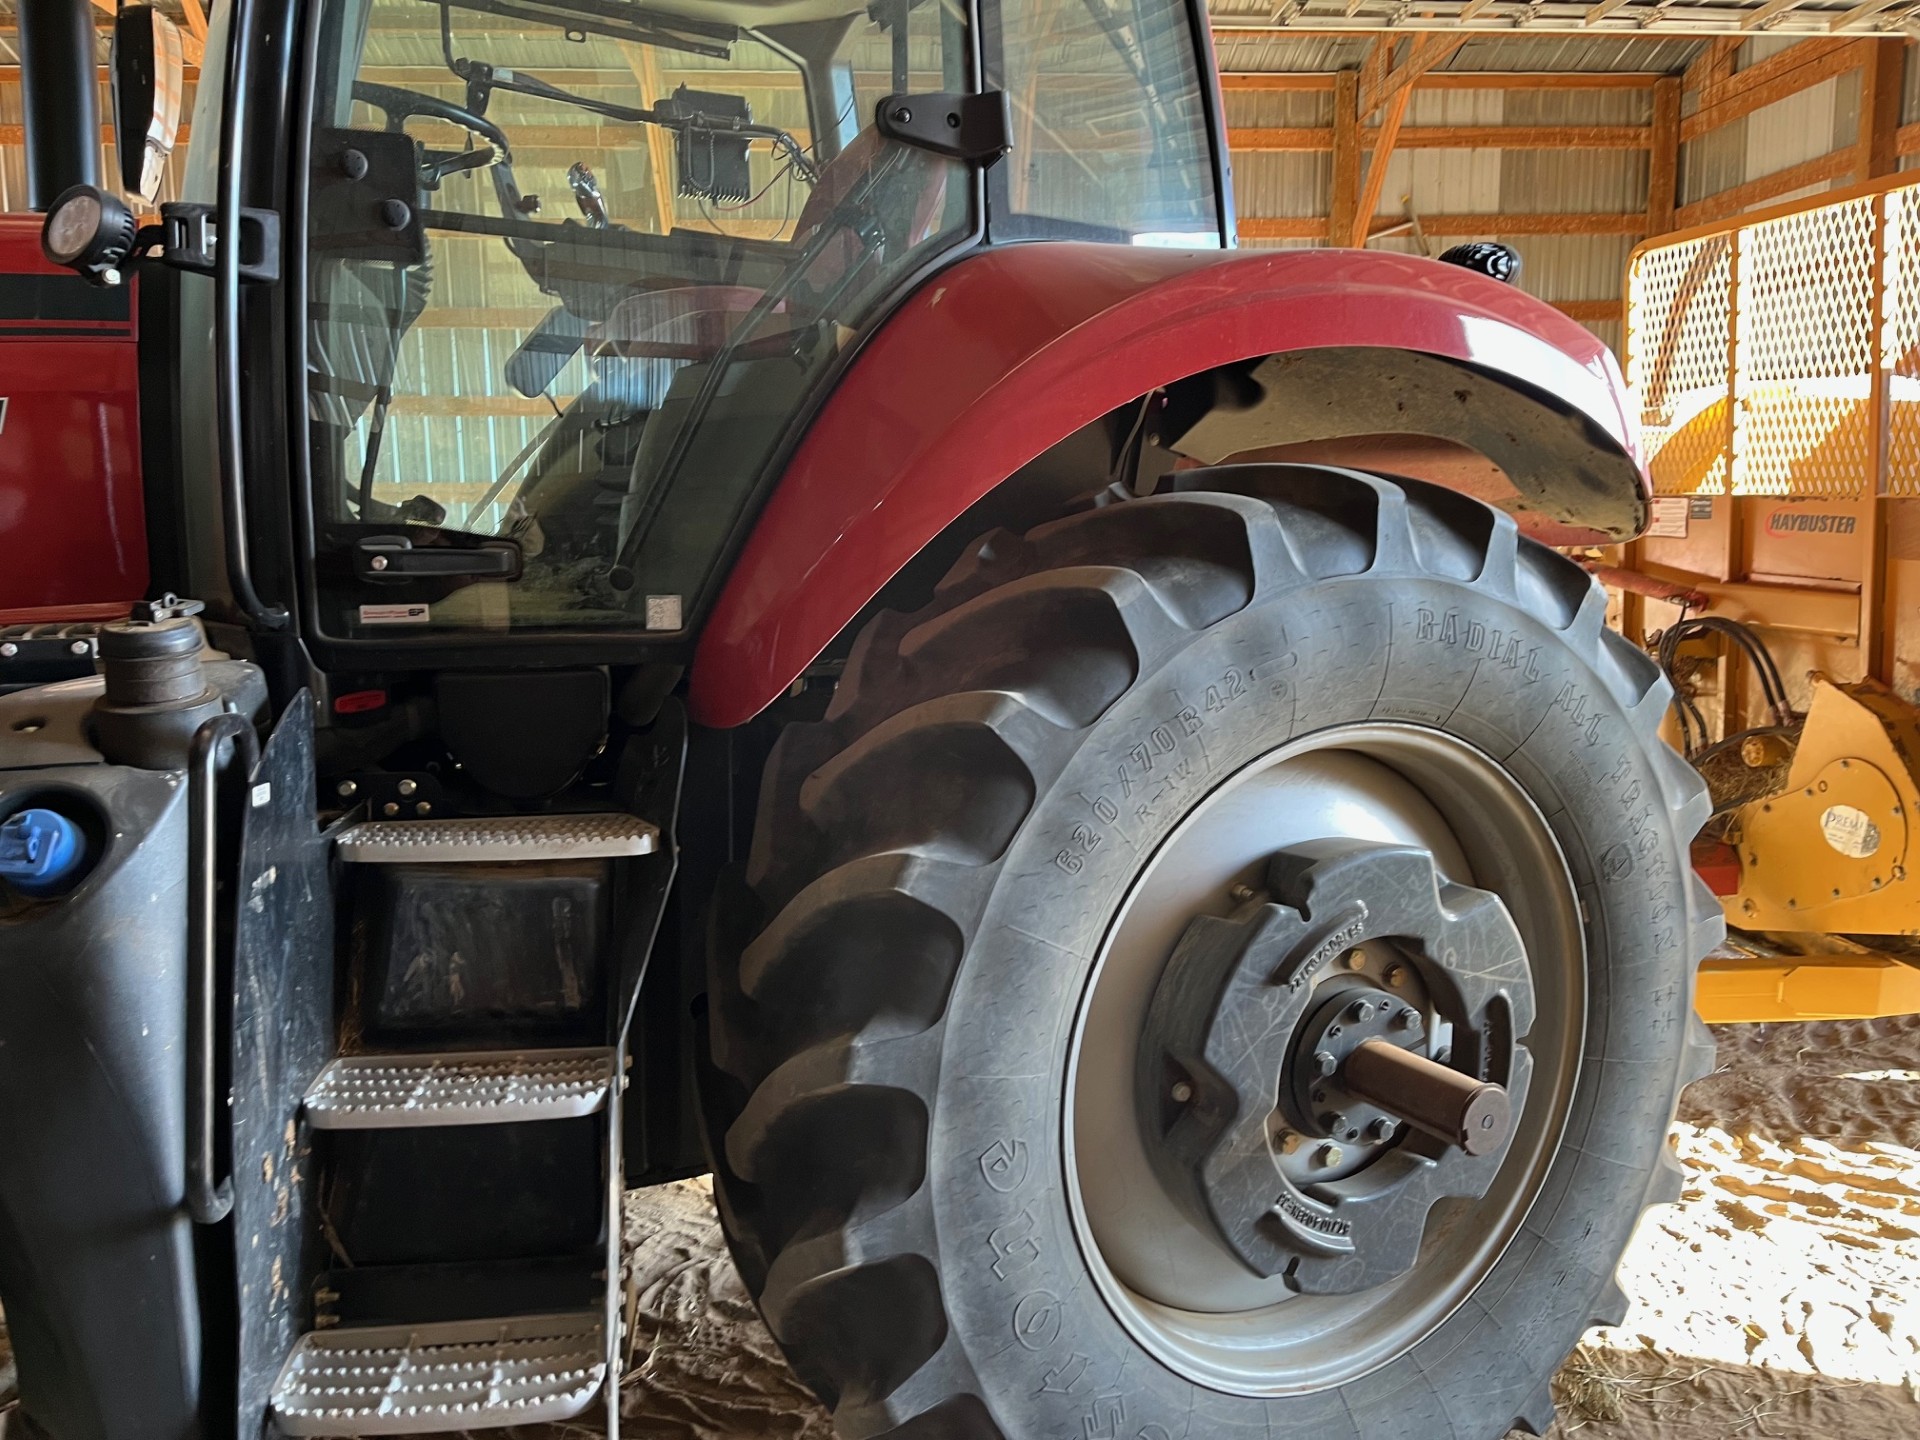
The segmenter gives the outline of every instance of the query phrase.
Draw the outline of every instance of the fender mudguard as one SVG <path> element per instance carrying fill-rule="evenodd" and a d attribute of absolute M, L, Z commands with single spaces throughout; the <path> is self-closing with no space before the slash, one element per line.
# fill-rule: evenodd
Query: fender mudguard
<path fill-rule="evenodd" d="M 1541 301 L 1461 268 L 1415 257 L 1364 251 L 1188 252 L 1074 243 L 1040 243 L 979 251 L 925 281 L 868 340 L 809 426 L 727 580 L 695 652 L 690 714 L 705 726 L 742 724 L 783 691 L 909 560 L 986 492 L 1083 425 L 1150 391 L 1225 365 L 1321 351 L 1321 363 L 1259 366 L 1253 378 L 1301 381 L 1280 403 L 1217 405 L 1192 431 L 1209 443 L 1175 448 L 1204 458 L 1292 441 L 1402 429 L 1442 435 L 1494 455 L 1530 505 L 1571 536 L 1624 540 L 1643 526 L 1647 488 L 1624 382 L 1609 350 L 1589 332 Z M 1394 424 L 1415 394 L 1434 412 L 1427 423 Z M 1407 362 L 1329 369 L 1334 352 Z"/>

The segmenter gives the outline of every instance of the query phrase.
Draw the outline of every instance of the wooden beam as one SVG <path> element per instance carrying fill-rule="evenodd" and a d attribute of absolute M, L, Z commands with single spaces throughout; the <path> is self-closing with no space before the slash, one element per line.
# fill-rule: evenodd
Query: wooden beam
<path fill-rule="evenodd" d="M 1872 41 L 1801 41 L 1788 49 L 1745 69 L 1715 88 L 1713 100 L 1682 121 L 1682 140 L 1690 141 L 1763 108 L 1864 65 L 1870 57 Z"/>
<path fill-rule="evenodd" d="M 20 146 L 25 144 L 25 127 L 23 123 L 0 124 L 0 146 Z M 191 126 L 182 123 L 175 142 L 175 155 L 179 154 L 190 138 Z M 108 121 L 101 126 L 101 144 L 112 144 L 116 141 L 114 126 Z"/>
<path fill-rule="evenodd" d="M 1335 127 L 1246 127 L 1229 129 L 1227 136 L 1230 151 L 1240 153 L 1287 153 L 1324 152 L 1337 149 L 1340 114 L 1336 97 Z"/>
<path fill-rule="evenodd" d="M 1572 319 L 1585 323 L 1616 321 L 1622 318 L 1624 307 L 1620 299 L 1595 299 L 1588 300 L 1550 301 L 1552 307 Z"/>
<path fill-rule="evenodd" d="M 19 85 L 21 81 L 21 67 L 16 63 L 0 64 L 0 88 Z M 184 79 L 188 85 L 197 84 L 199 77 L 199 65 L 187 65 Z M 107 66 L 98 66 L 97 71 L 97 79 L 100 84 L 108 84 L 111 77 Z"/>
<path fill-rule="evenodd" d="M 1581 90 L 1602 89 L 1647 90 L 1662 76 L 1659 72 L 1576 72 L 1572 71 L 1506 72 L 1443 71 L 1430 73 L 1416 81 L 1416 88 L 1437 91 L 1464 90 Z"/>
<path fill-rule="evenodd" d="M 1555 213 L 1470 214 L 1422 214 L 1419 218 L 1420 227 L 1428 235 L 1451 237 L 1488 235 L 1497 236 L 1606 235 L 1638 236 L 1644 234 L 1645 219 L 1642 213 L 1579 212 Z"/>
<path fill-rule="evenodd" d="M 661 125 L 645 125 L 653 196 L 661 235 L 669 234 L 676 224 L 677 161 L 673 138 Z M 617 42 L 639 88 L 643 107 L 651 108 L 666 96 L 654 49 L 625 42 Z"/>
<path fill-rule="evenodd" d="M 1572 212 L 1550 213 L 1423 214 L 1418 218 L 1422 232 L 1432 236 L 1503 236 L 1600 235 L 1640 236 L 1645 233 L 1645 216 L 1639 212 Z M 1328 231 L 1328 222 L 1318 217 L 1242 217 L 1238 229 L 1243 238 L 1320 240 Z M 1385 219 L 1371 230 L 1406 230 L 1408 222 Z M 1916 140 L 1920 142 L 1920 127 L 1916 127 Z"/>
<path fill-rule="evenodd" d="M 1907 45 L 1905 39 L 1884 39 L 1865 42 L 1872 49 L 1861 75 L 1858 128 L 1852 179 L 1860 183 L 1893 173 L 1898 167 L 1897 142 L 1902 110 Z"/>
<path fill-rule="evenodd" d="M 1358 114 L 1361 121 L 1369 117 L 1378 102 L 1368 103 L 1368 97 L 1380 89 L 1392 67 L 1392 61 L 1397 45 L 1397 36 L 1383 34 L 1376 37 L 1369 49 L 1360 68 L 1360 103 Z M 1416 36 L 1410 45 L 1418 42 Z"/>
<path fill-rule="evenodd" d="M 1850 146 L 1717 193 L 1702 200 L 1679 208 L 1676 217 L 1677 228 L 1683 229 L 1724 219 L 1774 198 L 1818 184 L 1848 177 L 1856 161 L 1855 147 Z"/>
<path fill-rule="evenodd" d="M 1387 100 L 1349 232 L 1348 244 L 1356 247 L 1363 246 L 1383 192 L 1387 169 L 1412 92 L 1410 85 L 1396 90 Z"/>
<path fill-rule="evenodd" d="M 1355 223 L 1360 174 L 1360 152 L 1358 103 L 1359 73 L 1353 70 L 1344 70 L 1338 73 L 1334 98 L 1333 157 L 1330 187 L 1329 217 L 1325 233 L 1326 244 L 1333 246 L 1344 246 L 1350 243 Z"/>
<path fill-rule="evenodd" d="M 206 13 L 201 0 L 182 0 L 183 12 L 189 32 L 204 45 L 208 35 L 208 22 Z"/>
<path fill-rule="evenodd" d="M 1335 88 L 1335 74 L 1326 72 L 1223 72 L 1219 78 L 1224 92 L 1328 91 Z"/>
<path fill-rule="evenodd" d="M 1697 93 L 1703 107 L 1717 98 L 1718 88 L 1732 78 L 1733 63 L 1738 51 L 1745 42 L 1743 37 L 1722 37 L 1711 41 L 1687 68 L 1682 77 L 1682 91 Z"/>
<path fill-rule="evenodd" d="M 1510 150 L 1648 149 L 1653 132 L 1640 126 L 1544 126 L 1458 125 L 1446 126 L 1401 127 L 1397 144 L 1398 149 L 1487 149 Z M 1229 149 L 1245 153 L 1321 153 L 1335 148 L 1335 131 L 1324 127 L 1248 127 L 1228 130 Z M 1362 145 L 1377 144 L 1380 127 L 1368 127 L 1360 131 Z"/>
<path fill-rule="evenodd" d="M 1325 241 L 1329 234 L 1329 220 L 1316 216 L 1300 217 L 1267 217 L 1263 218 L 1241 217 L 1237 225 L 1238 233 L 1243 239 L 1266 240 L 1284 239 Z"/>
<path fill-rule="evenodd" d="M 1649 235 L 1661 235 L 1675 228 L 1682 91 L 1682 77 L 1670 76 L 1661 79 L 1655 86 L 1649 157 L 1649 180 L 1647 230 Z"/>
<path fill-rule="evenodd" d="M 1435 71 L 1415 81 L 1416 89 L 1438 91 L 1535 90 L 1649 90 L 1663 76 L 1662 72 L 1494 71 Z M 1332 91 L 1335 81 L 1334 72 L 1222 72 L 1221 87 L 1226 92 L 1267 92 Z"/>
<path fill-rule="evenodd" d="M 1409 46 L 1405 60 L 1395 66 L 1372 89 L 1367 86 L 1364 75 L 1359 109 L 1363 120 L 1407 90 L 1422 77 L 1452 56 L 1466 42 L 1467 36 L 1449 36 L 1442 33 L 1423 33 L 1415 36 Z"/>

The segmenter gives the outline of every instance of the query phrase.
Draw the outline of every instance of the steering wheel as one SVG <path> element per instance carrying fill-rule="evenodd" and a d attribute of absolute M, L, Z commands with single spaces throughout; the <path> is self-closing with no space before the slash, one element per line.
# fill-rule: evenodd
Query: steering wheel
<path fill-rule="evenodd" d="M 502 215 L 510 219 L 519 217 L 520 193 L 513 173 L 510 144 L 506 133 L 497 125 L 465 107 L 433 95 L 374 82 L 356 81 L 352 87 L 353 98 L 381 111 L 387 118 L 389 132 L 403 132 L 406 120 L 418 115 L 439 119 L 481 136 L 488 148 L 456 154 L 423 166 L 423 180 L 433 187 L 448 175 L 488 167 Z"/>

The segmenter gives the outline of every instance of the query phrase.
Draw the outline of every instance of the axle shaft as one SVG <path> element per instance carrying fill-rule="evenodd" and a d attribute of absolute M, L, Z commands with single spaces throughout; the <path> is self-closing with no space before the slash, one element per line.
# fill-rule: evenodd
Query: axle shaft
<path fill-rule="evenodd" d="M 1383 1040 L 1374 1039 L 1357 1046 L 1341 1068 L 1340 1082 L 1346 1090 L 1391 1113 L 1420 1131 L 1475 1155 L 1486 1154 L 1503 1143 L 1511 1120 L 1511 1104 L 1504 1086 L 1479 1080 Z"/>

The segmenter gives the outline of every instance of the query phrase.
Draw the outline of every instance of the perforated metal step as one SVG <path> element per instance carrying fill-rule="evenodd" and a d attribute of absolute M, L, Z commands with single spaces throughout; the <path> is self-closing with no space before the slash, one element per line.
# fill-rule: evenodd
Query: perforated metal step
<path fill-rule="evenodd" d="M 282 1432 L 293 1436 L 375 1436 L 500 1428 L 566 1420 L 588 1409 L 606 1377 L 607 1361 L 603 1316 L 583 1313 L 399 1327 L 347 1328 L 309 1333 L 298 1342 L 275 1383 L 270 1406 Z"/>
<path fill-rule="evenodd" d="M 588 1115 L 603 1107 L 615 1078 L 614 1050 L 594 1048 L 407 1055 L 368 1055 L 334 1060 L 319 1074 L 304 1099 L 309 1121 L 317 1129 L 423 1128 L 562 1119 Z"/>
<path fill-rule="evenodd" d="M 659 845 L 656 827 L 627 813 L 595 813 L 434 821 L 368 821 L 351 826 L 336 840 L 336 852 L 347 862 L 381 864 L 469 862 L 482 863 L 594 859 L 653 854 Z"/>

